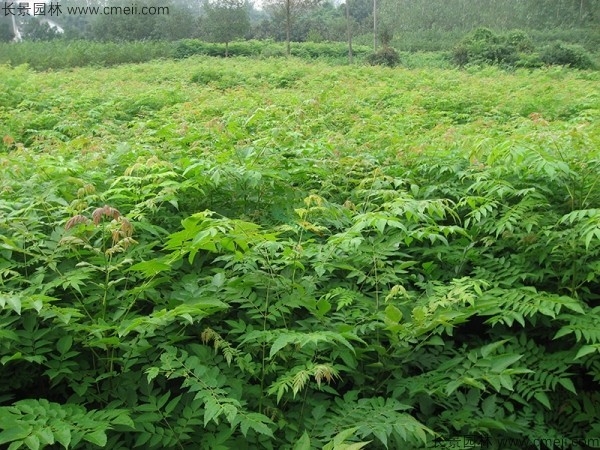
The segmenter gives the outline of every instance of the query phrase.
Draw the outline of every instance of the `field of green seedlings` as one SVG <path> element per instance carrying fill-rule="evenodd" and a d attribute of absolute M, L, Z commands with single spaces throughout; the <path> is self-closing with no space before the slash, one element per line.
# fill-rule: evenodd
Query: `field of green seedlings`
<path fill-rule="evenodd" d="M 508 72 L 495 68 L 456 70 L 335 66 L 292 59 L 253 60 L 193 56 L 185 60 L 36 72 L 25 67 L 0 66 L 0 442 L 2 448 L 212 449 L 326 450 L 452 448 L 511 449 L 600 449 L 600 73 L 557 68 Z"/>

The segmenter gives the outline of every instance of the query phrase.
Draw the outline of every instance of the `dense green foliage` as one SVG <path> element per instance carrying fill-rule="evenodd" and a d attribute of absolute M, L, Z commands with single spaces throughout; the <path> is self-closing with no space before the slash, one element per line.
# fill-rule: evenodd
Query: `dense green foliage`
<path fill-rule="evenodd" d="M 548 439 L 600 439 L 600 308 L 600 110 L 597 73 L 553 68 L 530 72 L 423 70 L 309 65 L 297 59 L 268 61 L 193 57 L 186 60 L 37 73 L 23 67 L 0 67 L 0 388 L 0 445 L 21 448 L 199 449 L 422 448 L 459 434 L 491 439 L 488 448 L 561 448 Z M 523 438 L 525 443 L 505 444 L 504 438 Z"/>
<path fill-rule="evenodd" d="M 250 21 L 247 9 L 245 7 L 244 1 L 240 0 L 221 0 L 217 1 L 209 2 L 205 5 L 205 15 L 203 18 L 203 28 L 210 40 L 216 42 L 225 43 L 225 56 L 228 56 L 228 44 L 232 41 L 245 37 L 250 29 Z"/>
<path fill-rule="evenodd" d="M 130 4 L 142 6 L 168 9 L 152 14 L 125 14 L 121 13 L 101 14 L 68 14 L 67 6 L 73 6 L 98 5 L 123 6 L 122 2 L 112 1 L 104 2 L 90 1 L 83 3 L 78 0 L 62 0 L 66 13 L 59 18 L 65 22 L 66 32 L 65 39 L 84 39 L 115 42 L 149 40 L 162 40 L 171 41 L 190 37 L 198 31 L 195 16 L 188 6 L 183 2 L 176 3 L 169 0 L 145 0 Z"/>
<path fill-rule="evenodd" d="M 110 66 L 119 64 L 144 62 L 160 58 L 171 58 L 174 51 L 174 44 L 167 42 L 137 42 L 115 43 L 103 43 L 88 41 L 67 41 L 55 40 L 50 42 L 24 42 L 16 44 L 0 43 L 0 64 L 20 65 L 27 64 L 32 68 L 37 70 L 60 69 L 92 65 L 99 66 Z"/>
<path fill-rule="evenodd" d="M 373 0 L 348 0 L 349 16 L 347 21 L 345 2 L 326 0 L 290 0 L 290 21 L 286 14 L 287 8 L 269 7 L 288 4 L 277 0 L 254 2 L 250 0 L 200 0 L 193 2 L 181 0 L 145 0 L 135 4 L 165 8 L 161 13 L 145 15 L 109 14 L 82 12 L 79 8 L 83 6 L 94 8 L 121 3 L 115 1 L 88 0 L 83 4 L 78 0 L 61 0 L 64 12 L 54 19 L 65 31 L 63 36 L 66 40 L 83 39 L 103 41 L 174 40 L 193 38 L 222 41 L 223 35 L 217 39 L 215 35 L 227 31 L 226 35 L 242 36 L 247 39 L 285 41 L 289 35 L 292 42 L 345 42 L 348 25 L 357 42 L 372 46 L 374 13 L 378 18 L 379 23 L 393 32 L 396 37 L 392 46 L 400 51 L 449 51 L 468 33 L 477 27 L 485 26 L 501 33 L 517 28 L 526 30 L 538 45 L 552 44 L 557 40 L 584 46 L 589 51 L 596 51 L 600 46 L 600 17 L 597 0 L 377 0 L 377 11 L 373 11 Z M 242 22 L 229 20 L 228 27 L 214 28 L 214 9 L 230 5 L 244 5 L 240 10 Z M 11 17 L 0 16 L 0 43 L 13 38 L 10 28 Z M 29 26 L 35 30 L 39 17 L 22 15 L 15 15 L 22 30 Z M 54 38 L 55 34 L 38 29 L 34 34 L 23 32 L 25 40 Z M 314 6 L 307 8 L 296 8 L 300 3 Z M 244 19 L 250 18 L 250 30 Z M 15 3 L 0 1 L 0 5 Z M 218 22 L 225 17 L 219 13 Z"/>
<path fill-rule="evenodd" d="M 453 50 L 453 57 L 456 64 L 463 66 L 470 64 L 496 64 L 506 67 L 539 67 L 545 64 L 550 65 L 562 65 L 580 69 L 589 69 L 594 67 L 592 56 L 580 45 L 569 45 L 562 42 L 556 42 L 537 51 L 531 38 L 523 31 L 514 31 L 500 35 L 487 28 L 478 28 L 466 36 Z"/>
<path fill-rule="evenodd" d="M 163 58 L 185 58 L 193 55 L 226 56 L 226 44 L 206 42 L 194 39 L 172 42 L 160 41 L 105 43 L 81 40 L 77 41 L 25 42 L 17 44 L 0 44 L 0 64 L 20 65 L 24 63 L 37 70 L 58 69 L 91 65 L 106 66 L 128 63 L 138 63 Z M 292 43 L 292 55 L 306 59 L 326 59 L 331 62 L 342 63 L 347 62 L 347 47 L 341 43 L 306 43 Z M 285 44 L 271 41 L 238 41 L 228 44 L 228 55 L 233 56 L 251 56 L 261 58 L 281 57 L 285 55 Z M 359 62 L 370 53 L 370 47 L 358 45 L 353 50 Z"/>
<path fill-rule="evenodd" d="M 541 61 L 547 64 L 552 64 L 563 65 L 575 68 L 586 69 L 594 67 L 591 55 L 581 46 L 577 45 L 569 45 L 562 42 L 557 42 L 552 45 L 545 47 L 540 56 Z"/>
<path fill-rule="evenodd" d="M 227 45 L 220 43 L 212 43 L 194 39 L 187 39 L 173 42 L 159 41 L 108 43 L 81 41 L 24 42 L 17 44 L 0 44 L 0 64 L 9 64 L 15 66 L 26 64 L 36 70 L 60 69 L 87 66 L 111 66 L 120 64 L 146 62 L 157 59 L 179 59 L 196 55 L 219 56 L 243 56 L 263 59 L 284 57 L 286 53 L 285 43 L 270 41 L 236 41 Z M 468 46 L 458 45 L 452 52 L 437 52 L 403 51 L 396 55 L 394 48 L 380 49 L 380 56 L 372 54 L 372 47 L 355 44 L 353 50 L 356 64 L 372 63 L 393 66 L 399 63 L 408 68 L 448 68 L 455 64 L 464 65 L 469 62 L 477 64 L 497 63 L 496 59 L 486 59 L 479 54 L 471 53 Z M 513 64 L 518 67 L 541 67 L 547 64 L 569 65 L 584 68 L 597 68 L 600 60 L 593 61 L 588 53 L 577 46 L 561 43 L 541 47 L 539 52 L 520 52 L 516 57 L 514 47 L 510 46 Z M 347 44 L 331 42 L 304 42 L 292 44 L 291 51 L 293 56 L 307 60 L 323 60 L 333 64 L 348 64 Z M 518 31 L 508 35 L 522 35 Z"/>
<path fill-rule="evenodd" d="M 372 65 L 380 65 L 389 67 L 393 67 L 397 66 L 400 62 L 400 57 L 397 51 L 390 47 L 386 46 L 369 55 L 367 58 L 368 63 Z"/>
<path fill-rule="evenodd" d="M 525 34 L 502 35 L 498 35 L 488 28 L 478 28 L 464 38 L 454 50 L 454 59 L 457 64 L 461 66 L 468 64 L 495 64 L 514 65 L 519 58 L 518 51 L 529 52 L 533 51 L 533 46 L 528 38 Z"/>
<path fill-rule="evenodd" d="M 249 0 L 204 0 L 194 3 L 171 0 L 159 3 L 155 0 L 148 0 L 144 5 L 167 10 L 156 14 L 81 14 L 76 0 L 64 0 L 65 15 L 56 19 L 65 30 L 63 35 L 34 18 L 16 18 L 26 41 L 51 40 L 60 39 L 60 43 L 32 43 L 16 46 L 1 43 L 12 38 L 8 18 L 3 18 L 0 28 L 0 62 L 15 65 L 26 63 L 38 70 L 83 66 L 90 64 L 108 66 L 116 64 L 142 62 L 160 58 L 179 58 L 193 55 L 278 57 L 288 55 L 339 63 L 347 61 L 347 37 L 353 36 L 356 62 L 393 67 L 404 61 L 396 52 L 452 52 L 454 62 L 460 66 L 494 64 L 506 67 L 536 68 L 548 65 L 566 65 L 573 68 L 590 69 L 599 64 L 600 28 L 593 0 L 566 2 L 562 0 L 400 0 L 379 0 L 375 11 L 373 0 L 349 0 L 348 16 L 345 5 L 317 0 L 264 0 L 261 9 Z M 427 56 L 425 67 L 437 58 L 436 67 L 447 66 L 447 53 Z M 102 9 L 104 4 L 96 0 L 89 0 L 86 7 Z M 379 22 L 378 39 L 372 39 L 375 16 Z M 419 55 L 409 57 L 408 67 L 418 66 Z M 381 50 L 370 53 L 372 46 Z M 527 32 L 514 30 L 518 26 Z"/>
<path fill-rule="evenodd" d="M 458 30 L 467 31 L 479 26 L 484 26 L 499 30 L 508 30 L 513 28 L 549 30 L 554 29 L 568 29 L 589 26 L 590 29 L 599 24 L 598 5 L 595 0 L 573 0 L 569 1 L 559 0 L 378 0 L 382 20 L 396 30 L 420 31 L 425 30 Z M 369 0 L 353 0 L 359 3 L 366 2 L 368 5 Z"/>
<path fill-rule="evenodd" d="M 322 43 L 308 42 L 301 43 L 293 43 L 291 47 L 291 55 L 302 58 L 309 59 L 323 58 L 336 61 L 345 61 L 347 58 L 347 48 L 345 44 L 341 43 L 326 42 Z M 285 44 L 272 41 L 238 41 L 229 45 L 229 55 L 235 56 L 281 57 L 286 55 Z M 212 44 L 199 40 L 193 39 L 180 41 L 176 44 L 173 55 L 177 58 L 182 58 L 194 55 L 225 56 L 225 46 Z M 370 51 L 369 47 L 359 45 L 354 49 L 354 53 L 360 58 L 366 56 Z"/>
<path fill-rule="evenodd" d="M 400 30 L 395 33 L 395 37 L 392 42 L 392 46 L 401 51 L 450 51 L 459 44 L 464 37 L 473 30 L 458 30 L 450 31 L 434 30 L 412 31 Z M 579 44 L 591 52 L 596 52 L 600 45 L 600 29 L 591 29 L 537 30 L 527 29 L 527 33 L 537 48 L 541 48 L 554 43 L 558 40 L 571 44 Z M 357 38 L 359 42 L 368 45 L 372 40 L 372 36 L 363 35 Z M 503 30 L 496 33 L 503 34 Z"/>

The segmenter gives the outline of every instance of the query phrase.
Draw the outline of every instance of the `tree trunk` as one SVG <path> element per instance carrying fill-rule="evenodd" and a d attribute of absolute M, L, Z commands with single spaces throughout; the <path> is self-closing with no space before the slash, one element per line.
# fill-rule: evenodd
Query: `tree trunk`
<path fill-rule="evenodd" d="M 226 41 L 225 44 L 226 45 L 225 52 L 225 57 L 228 57 L 228 41 Z"/>
<path fill-rule="evenodd" d="M 19 41 L 19 31 L 17 27 L 15 18 L 13 15 L 11 19 L 12 19 L 13 37 L 14 42 L 15 41 Z"/>
<path fill-rule="evenodd" d="M 376 52 L 377 48 L 377 0 L 373 0 L 373 44 L 374 52 Z"/>
<path fill-rule="evenodd" d="M 286 0 L 286 53 L 288 57 L 291 55 L 290 43 L 291 35 L 291 0 Z"/>
<path fill-rule="evenodd" d="M 351 23 L 350 19 L 349 0 L 346 0 L 345 7 L 346 5 L 346 12 L 347 28 L 348 50 L 349 64 L 352 65 L 353 63 L 353 59 L 352 38 Z"/>

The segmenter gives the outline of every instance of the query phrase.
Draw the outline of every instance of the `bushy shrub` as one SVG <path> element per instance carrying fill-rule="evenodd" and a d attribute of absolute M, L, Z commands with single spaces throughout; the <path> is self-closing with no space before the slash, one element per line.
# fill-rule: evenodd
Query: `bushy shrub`
<path fill-rule="evenodd" d="M 165 42 L 140 42 L 104 43 L 80 40 L 67 41 L 60 39 L 50 41 L 22 42 L 15 45 L 11 44 L 0 44 L 0 64 L 7 63 L 14 66 L 26 63 L 35 70 L 60 69 L 71 67 L 78 67 L 90 65 L 103 66 L 110 66 L 119 64 L 144 62 L 155 59 L 172 57 L 173 43 Z"/>
<path fill-rule="evenodd" d="M 487 28 L 478 28 L 464 38 L 455 48 L 453 52 L 453 58 L 455 63 L 460 66 L 468 64 L 503 64 L 513 65 L 518 59 L 518 51 L 525 47 L 528 38 L 526 34 L 522 32 L 516 32 L 506 36 L 497 35 L 491 30 Z"/>
<path fill-rule="evenodd" d="M 544 63 L 541 59 L 539 53 L 519 53 L 519 57 L 515 64 L 515 67 L 522 68 L 528 68 L 530 69 L 543 67 Z"/>
<path fill-rule="evenodd" d="M 397 66 L 400 62 L 400 57 L 398 53 L 394 48 L 390 47 L 383 47 L 383 48 L 374 53 L 370 54 L 367 58 L 367 62 L 372 65 L 380 65 L 389 67 L 393 67 Z"/>
<path fill-rule="evenodd" d="M 453 50 L 453 62 L 461 67 L 470 64 L 493 64 L 514 67 L 536 68 L 545 65 L 562 65 L 582 69 L 594 68 L 594 63 L 590 54 L 583 46 L 559 41 L 545 47 L 541 50 L 536 52 L 536 48 L 528 34 L 520 30 L 516 30 L 500 36 L 487 28 L 478 28 L 464 38 Z"/>
<path fill-rule="evenodd" d="M 559 41 L 552 45 L 545 47 L 542 51 L 540 57 L 545 64 L 554 65 L 562 65 L 580 69 L 588 69 L 594 66 L 592 59 L 589 53 L 586 49 L 579 45 L 573 44 L 568 44 Z"/>
<path fill-rule="evenodd" d="M 452 58 L 454 63 L 459 66 L 462 67 L 469 63 L 469 49 L 465 44 L 461 43 L 453 49 Z"/>
<path fill-rule="evenodd" d="M 533 42 L 527 33 L 521 30 L 515 30 L 508 33 L 505 38 L 506 43 L 515 48 L 519 52 L 532 52 L 535 48 Z"/>

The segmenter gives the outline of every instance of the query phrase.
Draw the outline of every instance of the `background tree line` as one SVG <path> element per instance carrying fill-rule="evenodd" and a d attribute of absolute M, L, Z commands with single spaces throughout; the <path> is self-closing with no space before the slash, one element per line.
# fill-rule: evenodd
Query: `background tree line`
<path fill-rule="evenodd" d="M 101 0 L 62 0 L 63 14 L 53 19 L 65 30 L 61 35 L 48 26 L 42 26 L 33 18 L 18 18 L 25 40 L 44 40 L 56 38 L 122 41 L 135 40 L 176 40 L 184 38 L 198 38 L 226 43 L 238 39 L 273 39 L 279 41 L 346 41 L 348 30 L 361 43 L 373 42 L 374 2 L 380 30 L 385 30 L 395 36 L 397 42 L 409 40 L 411 33 L 428 36 L 440 46 L 454 33 L 457 37 L 480 25 L 499 30 L 516 29 L 535 30 L 578 29 L 582 31 L 571 40 L 585 41 L 589 34 L 598 34 L 600 22 L 600 0 L 376 0 L 348 0 L 348 16 L 345 2 L 329 0 L 265 0 L 254 2 L 250 0 L 150 0 L 144 3 L 170 7 L 168 15 L 68 15 L 63 12 L 67 6 L 103 6 L 108 3 Z M 12 19 L 3 7 L 8 2 L 0 2 L 0 40 L 12 40 Z"/>

